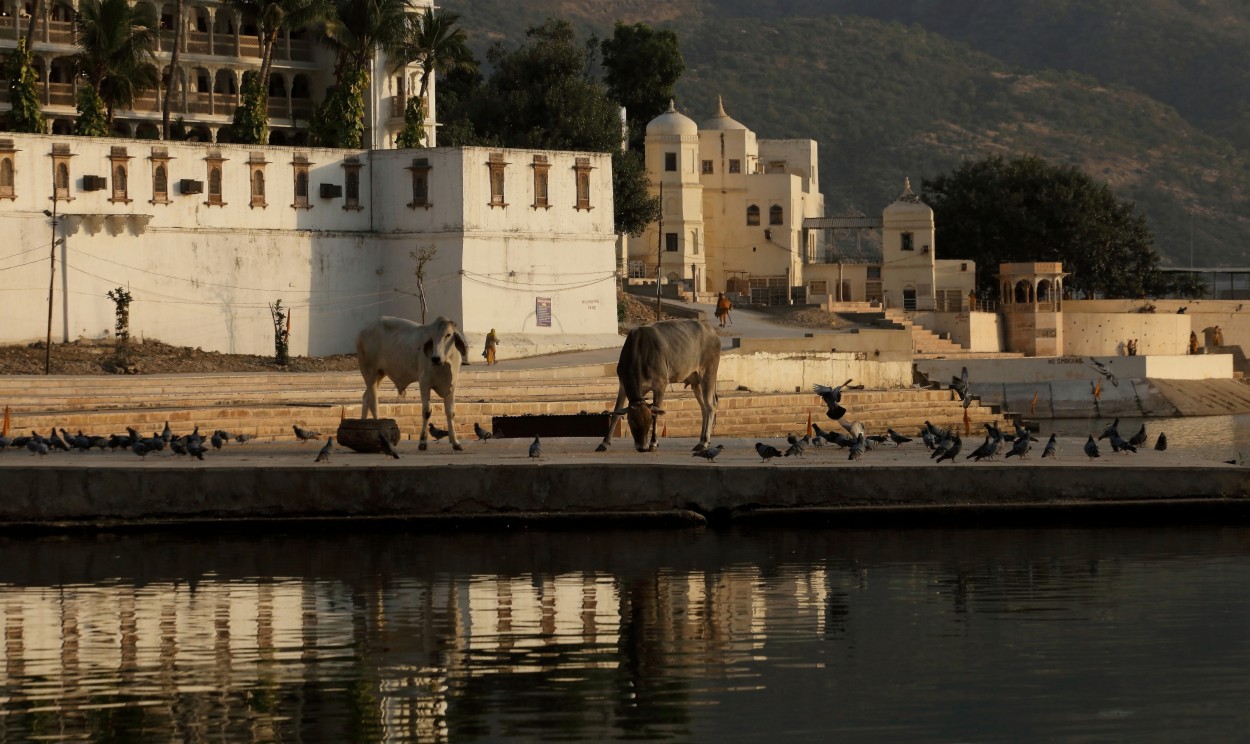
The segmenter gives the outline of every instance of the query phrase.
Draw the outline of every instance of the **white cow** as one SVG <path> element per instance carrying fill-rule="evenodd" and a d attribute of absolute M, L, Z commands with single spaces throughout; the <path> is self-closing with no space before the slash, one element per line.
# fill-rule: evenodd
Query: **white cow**
<path fill-rule="evenodd" d="M 462 450 L 454 425 L 454 395 L 459 369 L 466 352 L 466 346 L 455 322 L 441 316 L 425 326 L 405 319 L 383 316 L 363 329 L 357 336 L 356 350 L 359 367 L 366 386 L 362 407 L 362 418 L 377 417 L 377 387 L 383 377 L 389 377 L 402 397 L 412 382 L 419 382 L 422 406 L 422 421 L 419 449 L 426 450 L 430 415 L 430 390 L 435 390 L 443 400 L 449 439 L 456 451 Z"/>

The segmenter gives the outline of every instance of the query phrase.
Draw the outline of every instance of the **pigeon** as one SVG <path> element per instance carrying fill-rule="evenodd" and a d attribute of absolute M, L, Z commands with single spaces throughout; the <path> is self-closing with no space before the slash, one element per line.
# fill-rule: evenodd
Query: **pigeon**
<path fill-rule="evenodd" d="M 1112 433 L 1117 431 L 1120 419 L 1117 417 L 1111 424 L 1107 426 L 1098 438 L 1099 441 L 1109 437 Z"/>
<path fill-rule="evenodd" d="M 53 428 L 49 437 L 45 440 L 49 447 L 49 449 L 55 449 L 68 452 L 70 448 L 60 437 L 57 433 L 55 428 Z"/>
<path fill-rule="evenodd" d="M 855 438 L 849 449 L 848 460 L 860 461 L 863 453 L 867 448 L 867 440 L 862 434 L 858 434 Z"/>
<path fill-rule="evenodd" d="M 932 424 L 929 420 L 924 421 L 925 428 L 935 439 L 935 441 L 940 441 L 948 435 L 948 431 L 940 428 Z"/>
<path fill-rule="evenodd" d="M 1167 447 L 1167 439 L 1165 433 L 1161 432 L 1153 448 L 1157 451 L 1166 451 Z"/>
<path fill-rule="evenodd" d="M 387 434 L 379 431 L 377 435 L 382 453 L 391 457 L 394 459 L 399 459 L 399 455 L 393 446 Z"/>
<path fill-rule="evenodd" d="M 855 438 L 835 432 L 830 432 L 827 440 L 840 448 L 846 448 L 851 446 L 855 443 Z"/>
<path fill-rule="evenodd" d="M 952 381 L 950 389 L 955 390 L 962 400 L 969 397 L 969 376 L 968 367 L 963 366 L 959 377 L 952 377 Z"/>
<path fill-rule="evenodd" d="M 813 423 L 812 428 L 815 435 L 815 439 L 818 440 L 832 441 L 830 437 L 830 433 L 821 429 L 817 423 Z"/>
<path fill-rule="evenodd" d="M 1091 433 L 1084 447 L 1084 452 L 1090 459 L 1099 458 L 1100 454 L 1099 448 L 1092 434 Z"/>
<path fill-rule="evenodd" d="M 938 464 L 944 460 L 950 460 L 954 462 L 957 455 L 959 454 L 962 444 L 960 436 L 956 433 L 949 447 L 941 456 L 937 458 Z"/>
<path fill-rule="evenodd" d="M 241 433 L 233 437 L 237 443 L 244 444 L 254 437 L 253 436 L 245 433 Z"/>
<path fill-rule="evenodd" d="M 923 443 L 928 450 L 932 451 L 937 445 L 938 441 L 929 430 L 926 428 L 921 430 L 920 435 Z"/>
<path fill-rule="evenodd" d="M 228 444 L 229 441 L 234 438 L 231 433 L 225 430 L 216 430 L 215 434 L 217 434 L 223 439 L 223 443 Z"/>
<path fill-rule="evenodd" d="M 804 450 L 801 444 L 797 440 L 793 443 L 792 443 L 784 453 L 785 458 L 794 455 L 800 457 L 804 457 Z"/>
<path fill-rule="evenodd" d="M 187 452 L 190 455 L 202 461 L 204 458 L 205 451 L 202 438 L 198 438 L 194 440 L 189 440 L 186 446 Z"/>
<path fill-rule="evenodd" d="M 474 422 L 474 430 L 475 434 L 479 440 L 483 441 L 491 439 L 493 436 L 493 432 L 483 429 L 478 423 Z"/>
<path fill-rule="evenodd" d="M 826 415 L 833 420 L 840 420 L 846 413 L 846 409 L 841 406 L 840 402 L 842 394 L 842 389 L 851 383 L 853 379 L 849 379 L 841 385 L 836 387 L 831 387 L 819 384 L 813 385 L 813 391 L 820 397 L 827 407 Z"/>
<path fill-rule="evenodd" d="M 1138 432 L 1131 437 L 1127 442 L 1135 447 L 1142 446 L 1147 442 L 1147 434 L 1144 422 Z"/>
<path fill-rule="evenodd" d="M 321 432 L 303 429 L 297 425 L 293 425 L 293 430 L 296 437 L 301 441 L 306 441 L 318 439 L 321 437 Z"/>
<path fill-rule="evenodd" d="M 187 446 L 189 452 L 194 449 L 198 449 L 204 440 L 202 436 L 199 433 L 199 428 L 197 424 L 192 433 L 184 438 L 184 442 Z"/>
<path fill-rule="evenodd" d="M 762 457 L 762 462 L 765 462 L 771 458 L 784 456 L 782 452 L 773 446 L 757 442 L 755 445 L 755 451 Z"/>
<path fill-rule="evenodd" d="M 1026 459 L 1031 446 L 1031 439 L 1028 435 L 1018 437 L 1013 445 L 1012 449 L 1006 453 L 1006 459 L 1016 455 L 1022 459 Z"/>
<path fill-rule="evenodd" d="M 221 449 L 224 443 L 224 439 L 221 435 L 220 431 L 215 431 L 212 435 L 210 441 L 213 448 L 217 450 Z"/>
<path fill-rule="evenodd" d="M 887 433 L 891 441 L 893 441 L 896 446 L 901 446 L 901 444 L 912 441 L 912 439 L 897 433 L 891 428 L 887 429 Z"/>
<path fill-rule="evenodd" d="M 88 437 L 91 446 L 96 447 L 103 450 L 109 447 L 109 440 L 105 437 L 96 435 Z"/>
<path fill-rule="evenodd" d="M 949 434 L 946 434 L 937 444 L 930 455 L 931 459 L 943 457 L 953 445 L 953 440 Z"/>
<path fill-rule="evenodd" d="M 704 458 L 710 462 L 714 462 L 715 458 L 720 454 L 725 445 L 721 444 L 714 447 L 709 447 L 699 451 L 692 453 L 692 456 Z"/>
<path fill-rule="evenodd" d="M 535 459 L 541 458 L 542 452 L 540 440 L 536 435 L 534 441 L 530 444 L 528 452 L 530 458 Z"/>
<path fill-rule="evenodd" d="M 141 439 L 134 441 L 131 450 L 138 456 L 145 457 L 148 451 L 146 442 Z"/>
<path fill-rule="evenodd" d="M 6 436 L 0 434 L 0 451 L 3 451 L 3 449 L 8 448 L 12 444 L 12 440 Z"/>
<path fill-rule="evenodd" d="M 1056 459 L 1056 455 L 1057 439 L 1056 434 L 1052 433 L 1049 438 L 1043 452 L 1042 457 L 1044 459 L 1049 458 Z"/>
<path fill-rule="evenodd" d="M 48 455 L 50 450 L 46 442 L 38 442 L 36 445 L 35 453 L 42 457 Z"/>
<path fill-rule="evenodd" d="M 973 452 L 967 455 L 965 459 L 974 459 L 978 462 L 983 459 L 992 457 L 995 449 L 995 441 L 993 437 L 987 434 L 984 443 L 976 448 Z"/>
<path fill-rule="evenodd" d="M 1127 451 L 1136 453 L 1137 448 L 1121 437 L 1118 432 L 1111 432 L 1110 442 L 1112 446 L 1113 452 L 1117 452 Z"/>
<path fill-rule="evenodd" d="M 159 436 L 167 443 L 172 436 L 172 431 L 169 425 L 169 421 L 165 421 L 164 428 Z"/>
<path fill-rule="evenodd" d="M 334 439 L 333 437 L 327 437 L 326 443 L 319 452 L 314 461 L 315 463 L 328 462 L 333 449 Z"/>
<path fill-rule="evenodd" d="M 184 456 L 189 454 L 180 437 L 174 437 L 169 441 L 169 446 L 175 454 Z"/>
<path fill-rule="evenodd" d="M 1107 379 L 1115 386 L 1118 387 L 1118 379 L 1104 364 L 1090 357 L 1090 367 L 1096 370 Z"/>
<path fill-rule="evenodd" d="M 431 422 L 428 427 L 429 432 L 436 442 L 448 436 L 449 432 L 447 430 L 439 429 Z"/>

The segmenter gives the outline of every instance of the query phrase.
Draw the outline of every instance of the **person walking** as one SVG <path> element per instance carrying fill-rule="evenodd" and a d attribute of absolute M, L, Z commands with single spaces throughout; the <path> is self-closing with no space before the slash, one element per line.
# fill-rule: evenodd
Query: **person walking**
<path fill-rule="evenodd" d="M 729 314 L 732 304 L 728 297 L 727 298 L 723 292 L 719 292 L 716 303 L 715 314 L 719 321 L 720 327 L 725 327 L 729 318 Z"/>
<path fill-rule="evenodd" d="M 484 349 L 482 355 L 485 358 L 488 365 L 492 365 L 496 363 L 496 348 L 499 342 L 495 329 L 492 328 L 486 338 Z"/>

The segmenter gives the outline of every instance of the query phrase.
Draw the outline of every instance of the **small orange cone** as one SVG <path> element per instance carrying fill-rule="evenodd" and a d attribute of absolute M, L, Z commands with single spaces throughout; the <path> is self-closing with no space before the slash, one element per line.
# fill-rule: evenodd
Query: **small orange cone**
<path fill-rule="evenodd" d="M 667 426 L 665 425 L 662 430 L 661 436 L 664 438 L 668 438 L 667 430 Z"/>
<path fill-rule="evenodd" d="M 810 437 L 812 434 L 812 416 L 810 410 L 807 419 L 806 432 L 806 436 Z"/>

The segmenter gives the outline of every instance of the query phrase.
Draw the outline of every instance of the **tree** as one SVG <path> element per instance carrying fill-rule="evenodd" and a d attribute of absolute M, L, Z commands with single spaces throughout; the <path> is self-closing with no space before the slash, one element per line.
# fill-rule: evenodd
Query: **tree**
<path fill-rule="evenodd" d="M 612 157 L 614 200 L 614 230 L 619 234 L 627 234 L 634 237 L 641 235 L 649 224 L 659 220 L 661 207 L 659 196 L 649 194 L 644 158 L 640 152 L 615 150 Z"/>
<path fill-rule="evenodd" d="M 323 27 L 333 24 L 333 8 L 327 0 L 226 0 L 228 6 L 238 11 L 246 21 L 255 25 L 261 56 L 259 72 L 250 71 L 255 77 L 255 85 L 247 86 L 247 72 L 241 90 L 240 111 L 236 109 L 231 134 L 237 142 L 252 144 L 265 144 L 268 140 L 268 119 L 267 108 L 268 86 L 276 44 L 285 30 L 295 31 L 314 26 Z"/>
<path fill-rule="evenodd" d="M 105 107 L 107 124 L 111 130 L 114 113 L 117 109 L 129 109 L 138 95 L 158 84 L 159 76 L 154 65 L 157 36 L 155 7 L 147 3 L 130 4 L 127 0 L 82 0 L 74 17 L 75 40 L 79 50 L 74 59 L 77 68 L 89 85 L 96 89 Z"/>
<path fill-rule="evenodd" d="M 175 31 L 168 78 L 166 82 L 165 94 L 162 103 L 162 120 L 161 139 L 170 140 L 170 133 L 171 103 L 175 93 L 176 84 L 179 78 L 178 72 L 180 59 L 180 48 L 183 43 L 183 35 L 186 24 L 184 18 L 184 0 L 177 0 L 175 12 Z"/>
<path fill-rule="evenodd" d="M 6 60 L 5 71 L 9 84 L 9 98 L 11 109 L 5 118 L 5 129 L 16 132 L 29 133 L 46 133 L 46 124 L 39 101 L 37 85 L 37 76 L 33 64 L 33 56 L 27 45 L 27 41 L 24 37 Z"/>
<path fill-rule="evenodd" d="M 656 31 L 646 24 L 638 23 L 631 26 L 618 21 L 615 26 L 613 37 L 600 43 L 603 60 L 604 78 L 610 96 L 626 109 L 630 149 L 642 151 L 646 124 L 666 110 L 670 99 L 674 98 L 674 88 L 685 67 L 677 36 L 672 30 Z"/>
<path fill-rule="evenodd" d="M 74 126 L 74 133 L 79 136 L 104 137 L 109 136 L 110 130 L 105 104 L 96 89 L 90 86 L 84 85 L 79 88 L 76 95 L 76 100 L 78 116 Z"/>
<path fill-rule="evenodd" d="M 411 97 L 406 103 L 405 108 L 404 125 L 396 139 L 396 147 L 402 149 L 422 147 L 425 133 L 424 128 L 425 117 L 423 99 L 419 97 Z"/>
<path fill-rule="evenodd" d="M 1153 235 L 1144 218 L 1134 214 L 1135 205 L 1117 201 L 1110 189 L 1076 168 L 1050 165 L 1035 155 L 1008 161 L 996 156 L 964 163 L 951 173 L 922 182 L 925 199 L 935 211 L 937 241 L 947 252 L 977 261 L 978 291 L 983 296 L 999 296 L 995 275 L 1000 263 L 1018 261 L 1062 262 L 1069 275 L 1064 286 L 1091 296 L 1138 297 L 1165 289 L 1158 268 L 1158 256 L 1152 248 Z"/>
<path fill-rule="evenodd" d="M 333 19 L 323 27 L 323 40 L 335 53 L 335 85 L 327 95 L 310 130 L 310 139 L 313 144 L 330 147 L 357 148 L 364 146 L 364 126 L 365 96 L 368 90 L 373 58 L 379 50 L 388 51 L 399 47 L 407 22 L 408 0 L 333 0 Z"/>
<path fill-rule="evenodd" d="M 418 295 L 421 305 L 421 323 L 425 324 L 428 307 L 425 287 L 426 265 L 437 256 L 437 248 L 431 245 L 410 251 L 410 255 L 416 263 L 415 274 L 417 279 Z"/>
<path fill-rule="evenodd" d="M 397 70 L 409 64 L 416 63 L 421 66 L 421 75 L 417 97 L 424 102 L 428 91 L 429 82 L 434 72 L 442 76 L 454 71 L 476 70 L 478 65 L 467 44 L 467 37 L 463 29 L 455 27 L 461 16 L 441 9 L 436 13 L 428 6 L 421 15 L 407 17 L 403 37 L 391 54 Z"/>

